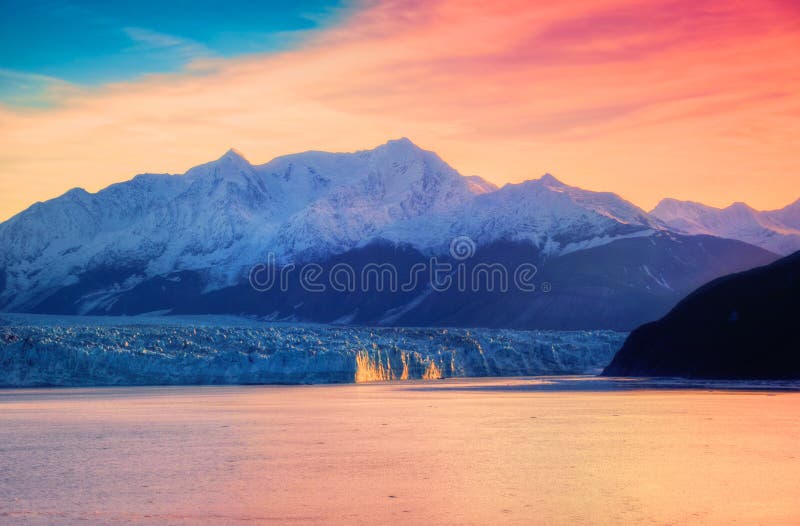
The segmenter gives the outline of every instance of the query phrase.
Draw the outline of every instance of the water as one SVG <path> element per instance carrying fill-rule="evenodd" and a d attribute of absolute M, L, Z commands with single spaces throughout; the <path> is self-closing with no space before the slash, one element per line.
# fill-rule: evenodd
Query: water
<path fill-rule="evenodd" d="M 0 524 L 234 524 L 238 523 L 335 524 L 562 524 L 591 523 L 716 524 L 800 523 L 800 393 L 735 390 L 657 389 L 583 378 L 557 380 L 529 379 L 455 380 L 417 383 L 280 387 L 153 387 L 0 391 Z"/>

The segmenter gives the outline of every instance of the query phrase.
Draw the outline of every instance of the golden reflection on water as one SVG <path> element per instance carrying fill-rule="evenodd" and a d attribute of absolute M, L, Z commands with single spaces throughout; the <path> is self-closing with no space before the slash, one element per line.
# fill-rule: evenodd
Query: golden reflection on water
<path fill-rule="evenodd" d="M 489 379 L 336 386 L 147 388 L 0 392 L 0 523 L 37 523 L 229 524 L 233 523 L 396 524 L 800 524 L 800 393 L 687 390 L 551 390 L 552 380 Z M 371 377 L 390 374 L 385 361 L 364 364 Z"/>

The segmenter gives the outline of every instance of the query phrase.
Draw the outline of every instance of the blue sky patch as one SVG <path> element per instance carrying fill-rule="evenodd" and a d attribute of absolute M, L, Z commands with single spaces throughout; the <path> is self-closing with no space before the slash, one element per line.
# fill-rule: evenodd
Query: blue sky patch
<path fill-rule="evenodd" d="M 78 1 L 55 0 L 51 1 L 0 0 L 0 103 L 27 106 L 48 105 L 47 93 L 61 84 L 96 85 L 114 81 L 131 80 L 146 74 L 178 71 L 194 59 L 232 57 L 245 54 L 281 51 L 296 45 L 306 32 L 325 28 L 340 21 L 354 6 L 346 0 L 309 0 L 305 1 L 275 0 L 252 2 L 237 0 L 143 0 L 128 2 L 86 0 Z"/>

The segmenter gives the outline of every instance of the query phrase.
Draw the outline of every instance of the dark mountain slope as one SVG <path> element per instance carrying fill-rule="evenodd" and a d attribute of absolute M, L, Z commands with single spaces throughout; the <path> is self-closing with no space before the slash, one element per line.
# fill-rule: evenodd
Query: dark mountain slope
<path fill-rule="evenodd" d="M 131 315 L 159 311 L 189 314 L 246 314 L 280 319 L 328 323 L 333 322 L 370 325 L 445 326 L 547 329 L 630 329 L 663 315 L 694 288 L 714 277 L 775 261 L 776 256 L 759 248 L 741 242 L 704 236 L 681 236 L 659 233 L 646 237 L 628 238 L 550 259 L 544 257 L 534 245 L 526 242 L 499 241 L 479 248 L 473 257 L 459 262 L 443 256 L 437 259 L 456 268 L 461 264 L 470 283 L 477 265 L 499 265 L 507 271 L 507 291 L 490 287 L 485 274 L 481 276 L 477 287 L 458 288 L 454 269 L 450 288 L 432 290 L 430 272 L 422 272 L 412 287 L 406 287 L 415 264 L 429 270 L 431 260 L 412 247 L 377 241 L 318 262 L 321 274 L 314 281 L 327 285 L 324 291 L 310 290 L 300 282 L 301 265 L 294 269 L 284 287 L 278 285 L 280 271 L 276 271 L 274 285 L 265 291 L 255 291 L 245 277 L 233 286 L 208 291 L 202 272 L 184 271 L 146 280 L 129 289 L 118 289 L 88 312 L 92 314 Z M 37 313 L 69 313 L 93 298 L 93 291 L 98 288 L 98 276 L 92 272 L 74 285 L 60 289 L 37 307 Z M 366 265 L 390 266 L 397 272 L 396 288 L 378 288 L 374 280 L 361 284 Z M 334 290 L 330 274 L 343 265 L 351 269 L 360 282 L 345 290 Z M 538 270 L 530 280 L 536 290 L 525 291 L 512 282 L 515 270 L 522 264 L 534 264 Z M 114 274 L 106 274 L 102 283 L 105 290 L 114 290 Z M 127 273 L 116 278 L 127 279 Z"/>
<path fill-rule="evenodd" d="M 635 376 L 677 376 L 695 378 L 759 379 L 800 379 L 800 270 L 800 251 L 769 265 L 720 278 L 696 290 L 659 321 L 646 324 L 633 331 L 604 373 L 608 375 Z"/>

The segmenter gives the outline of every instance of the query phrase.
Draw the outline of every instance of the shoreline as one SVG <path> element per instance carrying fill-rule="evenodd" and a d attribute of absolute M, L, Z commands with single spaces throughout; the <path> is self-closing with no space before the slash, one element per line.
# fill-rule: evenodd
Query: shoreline
<path fill-rule="evenodd" d="M 365 382 L 273 383 L 166 384 L 67 385 L 0 386 L 0 395 L 28 392 L 50 393 L 88 391 L 108 392 L 116 390 L 134 391 L 152 389 L 163 390 L 214 389 L 253 388 L 329 388 L 353 386 L 379 386 L 416 391 L 459 392 L 495 392 L 592 393 L 659 391 L 691 391 L 761 393 L 800 392 L 800 380 L 775 380 L 693 379 L 669 377 L 608 377 L 591 374 L 566 375 L 457 377 L 434 379 L 419 379 Z"/>

